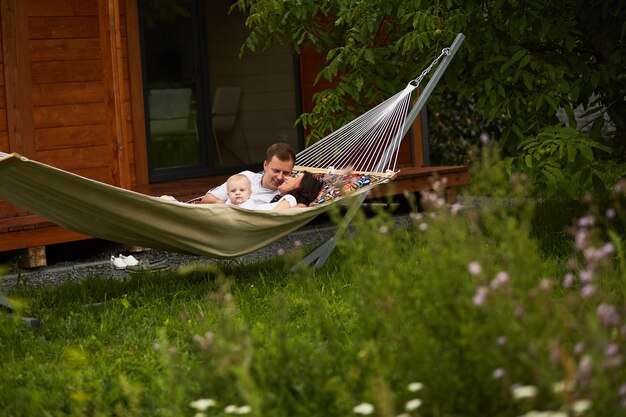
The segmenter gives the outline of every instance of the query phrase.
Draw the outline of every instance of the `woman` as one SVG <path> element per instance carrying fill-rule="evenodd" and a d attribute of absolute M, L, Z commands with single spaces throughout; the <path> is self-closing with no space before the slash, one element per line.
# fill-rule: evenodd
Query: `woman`
<path fill-rule="evenodd" d="M 303 171 L 292 177 L 285 177 L 284 182 L 278 188 L 280 195 L 275 197 L 274 201 L 270 203 L 258 205 L 255 209 L 260 210 L 283 209 L 295 207 L 308 207 L 311 202 L 317 197 L 322 188 L 322 183 L 316 179 L 314 175 L 307 171 Z"/>

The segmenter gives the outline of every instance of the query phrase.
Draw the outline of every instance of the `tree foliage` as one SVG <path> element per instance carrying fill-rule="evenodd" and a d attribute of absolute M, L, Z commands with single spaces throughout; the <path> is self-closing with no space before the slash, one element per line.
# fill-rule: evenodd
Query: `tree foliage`
<path fill-rule="evenodd" d="M 619 0 L 558 0 L 549 2 L 542 0 L 485 0 L 481 3 L 457 0 L 239 0 L 235 6 L 247 12 L 247 24 L 251 31 L 244 47 L 254 50 L 275 42 L 289 42 L 296 51 L 312 46 L 326 57 L 318 77 L 333 81 L 334 86 L 316 94 L 314 111 L 300 116 L 300 122 L 310 129 L 310 139 L 316 140 L 395 92 L 416 76 L 462 31 L 467 38 L 434 93 L 440 97 L 436 111 L 441 115 L 440 125 L 455 124 L 455 129 L 440 131 L 467 139 L 478 126 L 493 131 L 504 151 L 504 155 L 515 159 L 508 165 L 514 169 L 527 168 L 525 157 L 517 158 L 529 149 L 519 144 L 530 138 L 546 139 L 546 132 L 556 132 L 566 125 L 583 131 L 588 143 L 611 146 L 614 158 L 625 156 L 624 139 L 626 124 L 626 44 L 626 3 Z M 597 153 L 609 148 L 593 145 L 593 160 L 607 156 Z M 558 109 L 564 109 L 571 121 L 563 123 L 556 116 Z M 576 124 L 573 115 L 576 108 L 584 114 L 581 127 Z M 453 114 L 461 107 L 463 115 Z"/>

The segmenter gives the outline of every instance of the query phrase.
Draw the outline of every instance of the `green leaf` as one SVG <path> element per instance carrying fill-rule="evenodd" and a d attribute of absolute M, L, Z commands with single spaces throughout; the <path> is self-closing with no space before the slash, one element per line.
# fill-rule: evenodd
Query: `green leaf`
<path fill-rule="evenodd" d="M 589 161 L 592 161 L 593 159 L 593 152 L 591 147 L 585 145 L 580 147 L 580 151 L 583 157 Z"/>
<path fill-rule="evenodd" d="M 567 115 L 569 123 L 569 127 L 576 128 L 577 124 L 577 123 L 574 111 L 571 106 L 566 106 L 564 109 Z"/>
<path fill-rule="evenodd" d="M 529 72 L 523 72 L 522 77 L 524 84 L 528 90 L 532 90 L 533 88 L 533 79 Z"/>
<path fill-rule="evenodd" d="M 529 168 L 532 168 L 533 164 L 532 158 L 531 155 L 525 155 L 524 159 L 526 164 Z"/>
<path fill-rule="evenodd" d="M 577 153 L 577 151 L 576 147 L 572 144 L 568 143 L 567 146 L 568 160 L 571 164 L 572 163 L 575 161 Z"/>

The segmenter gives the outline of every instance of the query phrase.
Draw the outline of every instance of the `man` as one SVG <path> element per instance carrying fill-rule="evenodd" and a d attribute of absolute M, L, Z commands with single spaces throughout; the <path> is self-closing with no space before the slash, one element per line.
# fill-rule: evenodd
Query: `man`
<path fill-rule="evenodd" d="M 279 194 L 278 187 L 284 182 L 285 178 L 290 175 L 295 163 L 295 153 L 292 147 L 286 143 L 276 143 L 267 148 L 265 160 L 263 165 L 264 171 L 260 173 L 255 173 L 251 171 L 244 171 L 240 173 L 249 178 L 252 185 L 252 195 L 250 199 L 257 205 L 271 202 L 274 197 Z M 228 198 L 226 185 L 225 183 L 208 191 L 206 195 L 202 198 L 201 203 L 208 204 L 224 204 Z"/>

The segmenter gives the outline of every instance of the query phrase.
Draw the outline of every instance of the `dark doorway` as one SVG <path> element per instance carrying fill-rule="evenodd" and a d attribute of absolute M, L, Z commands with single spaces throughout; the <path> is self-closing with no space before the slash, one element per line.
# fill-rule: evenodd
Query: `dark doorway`
<path fill-rule="evenodd" d="M 143 71 L 149 175 L 151 182 L 192 177 L 210 173 L 209 154 L 214 151 L 210 146 L 205 132 L 210 129 L 209 121 L 201 115 L 210 113 L 209 104 L 205 98 L 207 89 L 205 83 L 207 70 L 206 61 L 202 56 L 204 40 L 203 35 L 204 15 L 201 2 L 190 0 L 146 1 L 139 1 L 141 33 L 142 37 Z"/>

